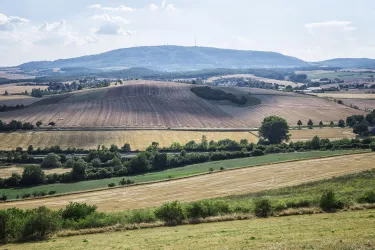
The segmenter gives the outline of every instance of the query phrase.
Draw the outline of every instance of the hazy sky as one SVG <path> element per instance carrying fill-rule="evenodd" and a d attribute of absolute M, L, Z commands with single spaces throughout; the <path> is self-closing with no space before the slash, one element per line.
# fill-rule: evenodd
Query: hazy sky
<path fill-rule="evenodd" d="M 77 0 L 0 0 L 0 66 L 14 65 L 33 60 L 51 60 L 99 53 L 119 48 L 148 45 L 161 45 L 165 44 L 190 46 L 194 45 L 195 35 L 199 46 L 254 50 L 275 51 L 309 61 L 313 61 L 339 57 L 366 57 L 375 58 L 375 35 L 373 27 L 375 20 L 375 1 L 370 0 L 229 0 Z"/>

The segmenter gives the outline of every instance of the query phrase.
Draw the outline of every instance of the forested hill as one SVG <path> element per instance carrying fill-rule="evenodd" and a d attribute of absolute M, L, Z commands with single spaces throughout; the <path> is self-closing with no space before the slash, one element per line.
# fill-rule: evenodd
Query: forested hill
<path fill-rule="evenodd" d="M 120 49 L 107 52 L 100 54 L 68 59 L 64 59 L 53 61 L 49 61 L 31 62 L 20 65 L 19 67 L 25 69 L 60 68 L 75 67 L 96 68 L 123 68 L 142 67 L 154 70 L 165 71 L 182 71 L 197 70 L 215 68 L 236 68 L 240 69 L 245 68 L 287 68 L 308 66 L 309 64 L 299 59 L 274 52 L 252 51 L 246 51 L 225 49 L 202 47 L 163 46 L 162 46 L 149 46 L 145 47 L 137 47 Z"/>

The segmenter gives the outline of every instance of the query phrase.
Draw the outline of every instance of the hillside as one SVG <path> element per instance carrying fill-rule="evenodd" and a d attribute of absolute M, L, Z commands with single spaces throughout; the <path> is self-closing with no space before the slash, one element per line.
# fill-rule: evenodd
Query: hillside
<path fill-rule="evenodd" d="M 23 69 L 50 68 L 78 67 L 95 68 L 123 68 L 142 67 L 155 70 L 168 71 L 195 70 L 214 68 L 253 68 L 302 67 L 309 64 L 297 58 L 287 56 L 274 52 L 252 51 L 247 51 L 202 47 L 163 46 L 162 46 L 147 46 L 143 47 L 138 47 L 119 49 L 95 55 L 86 56 L 68 59 L 62 59 L 54 61 L 29 62 L 18 66 Z"/>
<path fill-rule="evenodd" d="M 368 68 L 372 69 L 375 68 L 375 59 L 363 58 L 335 58 L 337 59 L 332 59 L 324 61 L 317 62 L 318 65 L 326 67 L 331 67 L 350 68 Z"/>

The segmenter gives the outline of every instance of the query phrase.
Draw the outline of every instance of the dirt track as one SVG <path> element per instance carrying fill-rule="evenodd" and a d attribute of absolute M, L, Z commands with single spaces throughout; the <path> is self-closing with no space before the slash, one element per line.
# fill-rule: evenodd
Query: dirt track
<path fill-rule="evenodd" d="M 54 209 L 58 209 L 63 207 L 71 201 L 80 202 L 84 202 L 97 205 L 100 211 L 114 211 L 158 206 L 168 201 L 177 200 L 187 202 L 206 198 L 221 197 L 230 195 L 254 192 L 299 184 L 367 170 L 374 168 L 375 152 L 370 154 L 354 155 L 336 157 L 270 165 L 220 172 L 196 177 L 164 182 L 114 189 L 49 198 L 15 202 L 4 203 L 0 204 L 0 209 L 12 207 L 24 208 L 32 208 L 44 205 Z"/>

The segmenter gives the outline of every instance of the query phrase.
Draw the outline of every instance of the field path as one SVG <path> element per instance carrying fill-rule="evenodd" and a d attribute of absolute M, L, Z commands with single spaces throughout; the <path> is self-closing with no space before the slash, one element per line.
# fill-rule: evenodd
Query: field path
<path fill-rule="evenodd" d="M 54 209 L 58 209 L 67 205 L 70 201 L 79 202 L 85 202 L 89 204 L 96 205 L 100 211 L 115 211 L 129 209 L 134 209 L 158 206 L 168 201 L 178 200 L 185 202 L 217 197 L 254 192 L 283 187 L 296 185 L 304 183 L 367 170 L 374 169 L 375 153 L 352 155 L 335 157 L 269 165 L 220 172 L 194 177 L 170 181 L 120 188 L 55 197 L 14 202 L 0 203 L 0 209 L 15 207 L 26 209 L 27 208 L 33 208 L 44 205 Z"/>

